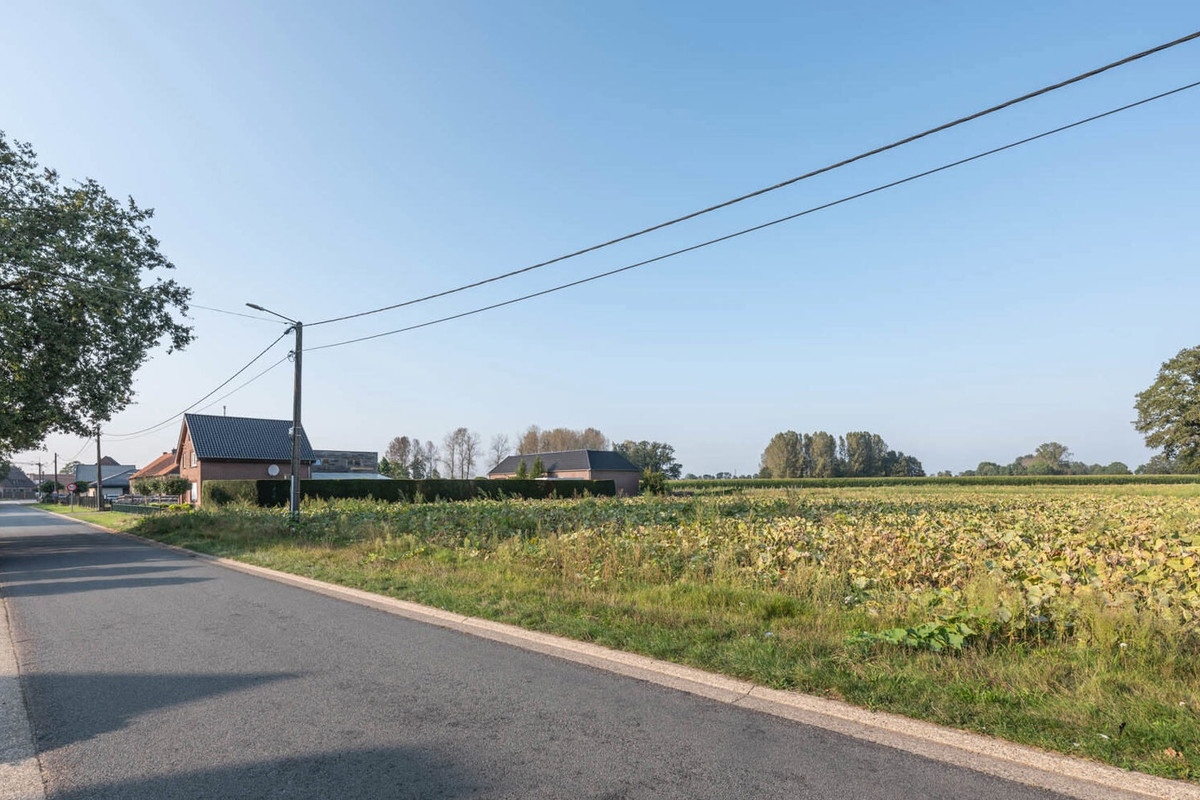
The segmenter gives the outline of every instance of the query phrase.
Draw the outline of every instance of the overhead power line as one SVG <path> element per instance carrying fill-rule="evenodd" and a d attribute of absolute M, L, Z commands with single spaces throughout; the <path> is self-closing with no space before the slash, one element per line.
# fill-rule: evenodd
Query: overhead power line
<path fill-rule="evenodd" d="M 289 352 L 289 356 L 285 356 L 257 374 L 222 396 L 217 398 L 199 409 L 201 411 L 208 409 L 226 399 L 261 378 L 276 368 L 290 359 L 292 356 Z"/>
<path fill-rule="evenodd" d="M 51 272 L 18 265 L 11 265 L 16 268 L 31 273 L 62 280 L 66 280 L 129 295 L 153 295 L 153 289 L 143 288 L 135 290 L 118 287 L 112 284 L 59 273 Z M 274 323 L 279 321 L 265 317 L 193 303 L 188 303 L 189 309 L 197 309 Z"/>
<path fill-rule="evenodd" d="M 119 439 L 126 440 L 140 435 L 158 430 L 171 423 L 206 400 L 231 382 L 248 369 L 287 335 L 291 331 L 286 331 L 232 375 L 212 390 L 179 412 L 158 423 L 136 431 L 125 433 L 106 433 L 106 437 L 110 439 Z"/>
<path fill-rule="evenodd" d="M 547 289 L 449 316 L 380 333 L 309 348 L 308 353 L 380 338 L 448 322 L 550 294 L 611 276 L 730 240 L 877 193 L 1054 135 L 1199 86 L 1197 81 L 1072 123 L 887 183 L 780 218 L 641 261 Z"/>
<path fill-rule="evenodd" d="M 1108 71 L 1199 38 L 1200 30 L 1180 38 L 1134 54 L 982 110 L 806 173 L 640 230 L 548 260 L 436 293 L 369 310 L 326 319 L 307 324 L 309 328 L 316 326 L 372 315 L 432 300 L 512 277 L 606 248 L 716 211 L 840 168 L 963 124 L 1093 77 Z"/>

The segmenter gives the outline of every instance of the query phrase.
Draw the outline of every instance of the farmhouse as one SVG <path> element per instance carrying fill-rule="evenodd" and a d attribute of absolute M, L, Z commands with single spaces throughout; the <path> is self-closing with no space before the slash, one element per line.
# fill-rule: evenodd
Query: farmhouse
<path fill-rule="evenodd" d="M 490 479 L 505 479 L 514 477 L 523 461 L 527 472 L 531 469 L 535 460 L 540 458 L 548 479 L 614 480 L 618 495 L 629 496 L 638 494 L 640 470 L 625 457 L 614 451 L 584 450 L 573 450 L 560 452 L 536 453 L 508 456 L 487 473 Z"/>
<path fill-rule="evenodd" d="M 189 501 L 200 504 L 203 481 L 228 479 L 289 480 L 291 473 L 291 420 L 282 420 L 185 414 L 175 452 L 179 474 L 191 482 Z M 316 459 L 306 434 L 302 429 L 300 453 L 300 479 L 311 478 L 311 466 Z"/>

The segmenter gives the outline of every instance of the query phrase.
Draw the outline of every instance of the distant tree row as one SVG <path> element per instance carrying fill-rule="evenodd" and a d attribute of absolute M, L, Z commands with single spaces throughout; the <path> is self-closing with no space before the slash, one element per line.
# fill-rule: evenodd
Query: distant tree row
<path fill-rule="evenodd" d="M 965 476 L 1060 475 L 1108 475 L 1131 474 L 1129 467 L 1121 462 L 1113 462 L 1107 465 L 1093 464 L 1089 465 L 1083 462 L 1071 460 L 1072 453 L 1067 446 L 1057 442 L 1047 442 L 1038 446 L 1034 453 L 1020 456 L 1011 463 L 1004 465 L 988 461 L 980 462 L 975 470 L 966 470 L 958 474 Z"/>
<path fill-rule="evenodd" d="M 841 477 L 923 477 L 925 473 L 920 461 L 912 456 L 890 449 L 880 435 L 864 431 L 852 432 L 836 437 L 824 431 L 807 434 L 787 431 L 776 434 L 770 441 L 761 456 L 759 476 L 764 478 Z"/>
<path fill-rule="evenodd" d="M 391 440 L 379 464 L 379 473 L 395 478 L 434 478 L 438 477 L 469 478 L 475 474 L 477 464 L 487 460 L 489 470 L 513 453 L 508 436 L 503 434 L 492 437 L 485 454 L 480 436 L 461 426 L 445 436 L 440 449 L 431 441 L 422 442 L 418 437 L 398 436 Z M 594 450 L 614 450 L 622 454 L 641 470 L 662 473 L 668 478 L 678 478 L 682 470 L 671 445 L 662 442 L 626 440 L 620 443 L 611 443 L 608 437 L 596 428 L 577 429 L 557 428 L 546 430 L 532 424 L 517 439 L 517 454 L 543 453 L 585 449 Z"/>
<path fill-rule="evenodd" d="M 399 436 L 392 439 L 379 463 L 380 474 L 399 479 L 421 479 L 442 477 L 438 468 L 442 454 L 432 440 L 427 440 L 423 445 L 419 438 L 411 438 L 407 436 Z"/>
<path fill-rule="evenodd" d="M 574 450 L 609 450 L 609 438 L 598 429 L 590 427 L 582 430 L 569 429 L 562 427 L 544 431 L 536 425 L 532 425 L 518 438 L 517 454 L 523 455 L 532 453 L 559 452 Z"/>

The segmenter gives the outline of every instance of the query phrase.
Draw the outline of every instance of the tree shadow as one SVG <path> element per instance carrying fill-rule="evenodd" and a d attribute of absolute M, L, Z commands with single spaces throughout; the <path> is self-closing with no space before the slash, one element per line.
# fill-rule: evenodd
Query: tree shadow
<path fill-rule="evenodd" d="M 22 683 L 33 723 L 37 751 L 42 753 L 124 728 L 140 715 L 162 708 L 189 703 L 266 684 L 301 677 L 295 673 L 178 673 L 174 674 L 52 673 L 28 672 L 22 675 Z"/>
<path fill-rule="evenodd" d="M 160 800 L 164 798 L 285 798 L 292 800 L 363 799 L 398 800 L 489 795 L 488 788 L 447 752 L 405 747 L 338 751 L 308 756 L 299 756 L 140 779 L 82 786 L 53 792 L 54 800 Z"/>
<path fill-rule="evenodd" d="M 209 581 L 211 578 L 191 577 L 153 578 L 139 578 L 128 577 L 120 578 L 89 580 L 72 579 L 57 581 L 43 581 L 24 583 L 3 583 L 2 594 L 9 598 L 46 596 L 104 590 L 145 588 L 149 587 L 183 585 Z"/>
<path fill-rule="evenodd" d="M 87 532 L 74 534 L 53 534 L 0 537 L 0 593 L 10 597 L 30 597 L 113 589 L 124 589 L 185 584 L 211 580 L 203 577 L 156 577 L 164 573 L 186 569 L 193 563 L 191 559 L 112 537 L 101 536 Z"/>

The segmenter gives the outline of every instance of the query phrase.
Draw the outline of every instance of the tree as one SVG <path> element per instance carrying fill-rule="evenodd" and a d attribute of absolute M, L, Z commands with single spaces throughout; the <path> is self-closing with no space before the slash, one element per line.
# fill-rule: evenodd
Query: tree
<path fill-rule="evenodd" d="M 523 480 L 529 478 L 529 471 L 525 460 L 521 459 L 518 464 L 514 478 Z"/>
<path fill-rule="evenodd" d="M 390 471 L 384 472 L 382 460 L 380 466 L 381 472 L 395 478 L 401 479 L 410 477 L 410 466 L 413 459 L 413 441 L 406 436 L 397 436 L 390 441 L 386 450 L 385 458 L 389 464 Z"/>
<path fill-rule="evenodd" d="M 531 425 L 518 439 L 518 454 L 524 455 L 541 451 L 540 450 L 541 441 L 540 437 L 541 431 L 539 427 L 535 425 Z"/>
<path fill-rule="evenodd" d="M 36 447 L 50 431 L 90 436 L 96 423 L 109 419 L 131 402 L 133 375 L 160 342 L 166 342 L 168 354 L 193 340 L 191 328 L 174 319 L 187 312 L 190 290 L 171 280 L 149 275 L 152 271 L 173 269 L 148 228 L 154 211 L 141 208 L 131 199 L 121 204 L 93 179 L 64 185 L 55 171 L 40 168 L 30 144 L 8 141 L 0 131 L 0 409 L 0 452 Z"/>
<path fill-rule="evenodd" d="M 881 436 L 867 431 L 850 432 L 843 437 L 835 437 L 824 431 L 801 435 L 791 430 L 774 435 L 762 455 L 759 477 L 787 478 L 810 477 L 923 477 L 925 473 L 919 460 L 900 451 L 890 450 Z"/>
<path fill-rule="evenodd" d="M 169 475 L 160 477 L 158 489 L 161 494 L 179 496 L 190 490 L 191 482 L 186 478 L 176 475 Z"/>
<path fill-rule="evenodd" d="M 786 431 L 774 435 L 763 452 L 760 462 L 760 473 L 761 477 L 782 479 L 803 477 L 803 439 L 795 431 Z"/>
<path fill-rule="evenodd" d="M 532 465 L 529 471 L 529 479 L 538 479 L 544 477 L 546 473 L 544 465 L 539 455 L 534 458 Z"/>
<path fill-rule="evenodd" d="M 1182 350 L 1173 358 L 1162 364 L 1154 384 L 1136 396 L 1137 419 L 1133 424 L 1138 431 L 1143 434 L 1148 448 L 1161 449 L 1167 462 L 1171 463 L 1175 471 L 1189 473 L 1200 472 L 1200 346 Z"/>
<path fill-rule="evenodd" d="M 1139 466 L 1136 471 L 1136 474 L 1173 474 L 1179 471 L 1176 465 L 1169 459 L 1161 454 L 1156 454 L 1150 458 L 1147 463 Z"/>
<path fill-rule="evenodd" d="M 531 425 L 518 439 L 518 454 L 530 454 L 540 452 L 558 452 L 583 449 L 600 450 L 609 449 L 609 440 L 600 430 L 591 427 L 581 430 L 558 428 L 544 431 L 535 425 Z"/>
<path fill-rule="evenodd" d="M 1069 471 L 1069 460 L 1071 453 L 1068 447 L 1058 442 L 1047 442 L 1038 446 L 1033 455 L 1033 464 L 1028 465 L 1032 471 L 1034 464 L 1044 464 L 1047 472 L 1043 472 L 1039 467 L 1037 472 L 1031 472 L 1031 474 L 1060 474 Z"/>
<path fill-rule="evenodd" d="M 674 450 L 671 445 L 659 442 L 627 440 L 619 444 L 614 444 L 614 450 L 625 457 L 642 471 L 660 472 L 670 479 L 679 479 L 683 469 L 674 456 Z"/>
<path fill-rule="evenodd" d="M 492 469 L 502 461 L 511 453 L 511 449 L 508 436 L 504 434 L 497 434 L 492 439 L 489 448 L 490 459 Z"/>
<path fill-rule="evenodd" d="M 835 438 L 830 434 L 824 431 L 818 431 L 812 435 L 812 443 L 810 449 L 812 468 L 811 477 L 828 478 L 835 477 L 838 473 L 837 443 Z"/>
<path fill-rule="evenodd" d="M 441 476 L 437 469 L 437 465 L 439 460 L 439 452 L 437 447 L 431 440 L 427 440 L 424 450 L 423 457 L 423 461 L 426 471 L 425 477 L 430 478 L 440 478 Z"/>
<path fill-rule="evenodd" d="M 480 435 L 470 432 L 466 427 L 459 427 L 445 436 L 443 443 L 443 461 L 446 467 L 448 476 L 452 478 L 467 479 L 473 470 L 480 445 Z"/>

